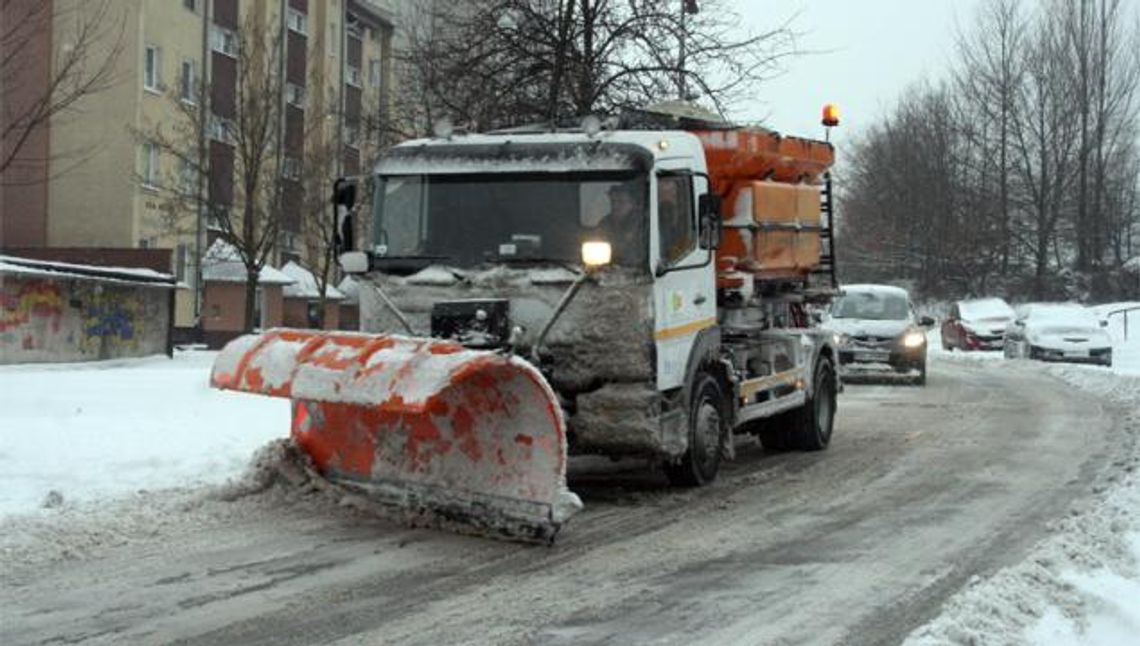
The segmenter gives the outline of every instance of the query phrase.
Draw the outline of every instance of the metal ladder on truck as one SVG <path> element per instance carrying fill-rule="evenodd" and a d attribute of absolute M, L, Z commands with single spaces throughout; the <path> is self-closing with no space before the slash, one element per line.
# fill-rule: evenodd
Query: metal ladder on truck
<path fill-rule="evenodd" d="M 819 266 L 810 273 L 809 280 L 810 287 L 816 290 L 837 290 L 839 285 L 836 273 L 836 264 L 834 224 L 834 206 L 832 185 L 830 172 L 824 174 L 824 184 L 821 191 L 821 205 L 820 238 L 821 250 Z"/>

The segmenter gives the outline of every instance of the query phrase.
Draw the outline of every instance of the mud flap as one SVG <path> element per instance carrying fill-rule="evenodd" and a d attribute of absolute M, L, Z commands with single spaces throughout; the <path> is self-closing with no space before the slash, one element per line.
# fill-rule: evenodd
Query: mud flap
<path fill-rule="evenodd" d="M 409 515 L 434 515 L 446 523 L 460 523 L 480 533 L 526 540 L 551 541 L 563 522 L 582 507 L 579 498 L 566 488 L 566 428 L 556 396 L 537 369 L 519 358 L 465 348 L 453 342 L 386 335 L 277 329 L 236 339 L 224 348 L 215 361 L 211 382 L 214 387 L 293 399 L 292 437 L 325 478 Z"/>

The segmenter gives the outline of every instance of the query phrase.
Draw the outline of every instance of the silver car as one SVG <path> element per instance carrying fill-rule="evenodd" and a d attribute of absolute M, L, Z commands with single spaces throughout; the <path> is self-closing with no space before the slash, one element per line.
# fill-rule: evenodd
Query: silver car
<path fill-rule="evenodd" d="M 1016 318 L 1008 324 L 1006 331 L 1004 353 L 1007 358 L 1028 358 L 1046 361 L 1059 361 L 1096 364 L 1107 366 L 1112 365 L 1112 343 L 1109 335 L 1092 311 L 1078 304 L 1032 303 L 1016 308 Z"/>

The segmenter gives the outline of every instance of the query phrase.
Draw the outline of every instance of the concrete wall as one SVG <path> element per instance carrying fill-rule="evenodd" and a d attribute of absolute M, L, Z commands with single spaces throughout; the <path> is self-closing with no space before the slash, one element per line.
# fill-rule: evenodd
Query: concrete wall
<path fill-rule="evenodd" d="M 170 330 L 171 287 L 128 284 L 91 278 L 46 277 L 30 274 L 0 272 L 0 363 L 67 362 L 143 356 L 166 353 Z"/>

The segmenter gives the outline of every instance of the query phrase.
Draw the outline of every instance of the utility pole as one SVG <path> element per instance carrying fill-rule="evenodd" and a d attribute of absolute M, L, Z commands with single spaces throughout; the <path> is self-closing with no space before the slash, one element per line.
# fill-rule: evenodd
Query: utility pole
<path fill-rule="evenodd" d="M 203 257 L 206 252 L 205 236 L 206 212 L 208 204 L 208 178 L 207 125 L 209 117 L 209 80 L 211 71 L 210 20 L 210 9 L 212 2 L 204 0 L 201 4 L 202 18 L 201 67 L 198 88 L 198 160 L 196 182 L 197 199 L 195 200 L 196 212 L 194 252 L 194 301 L 193 305 L 194 325 L 199 333 L 202 329 L 202 308 L 204 295 L 203 276 Z"/>
<path fill-rule="evenodd" d="M 687 101 L 688 98 L 685 67 L 686 47 L 686 16 L 699 13 L 699 7 L 696 0 L 682 0 L 682 8 L 680 18 L 679 51 L 678 64 L 678 88 L 681 101 Z"/>

